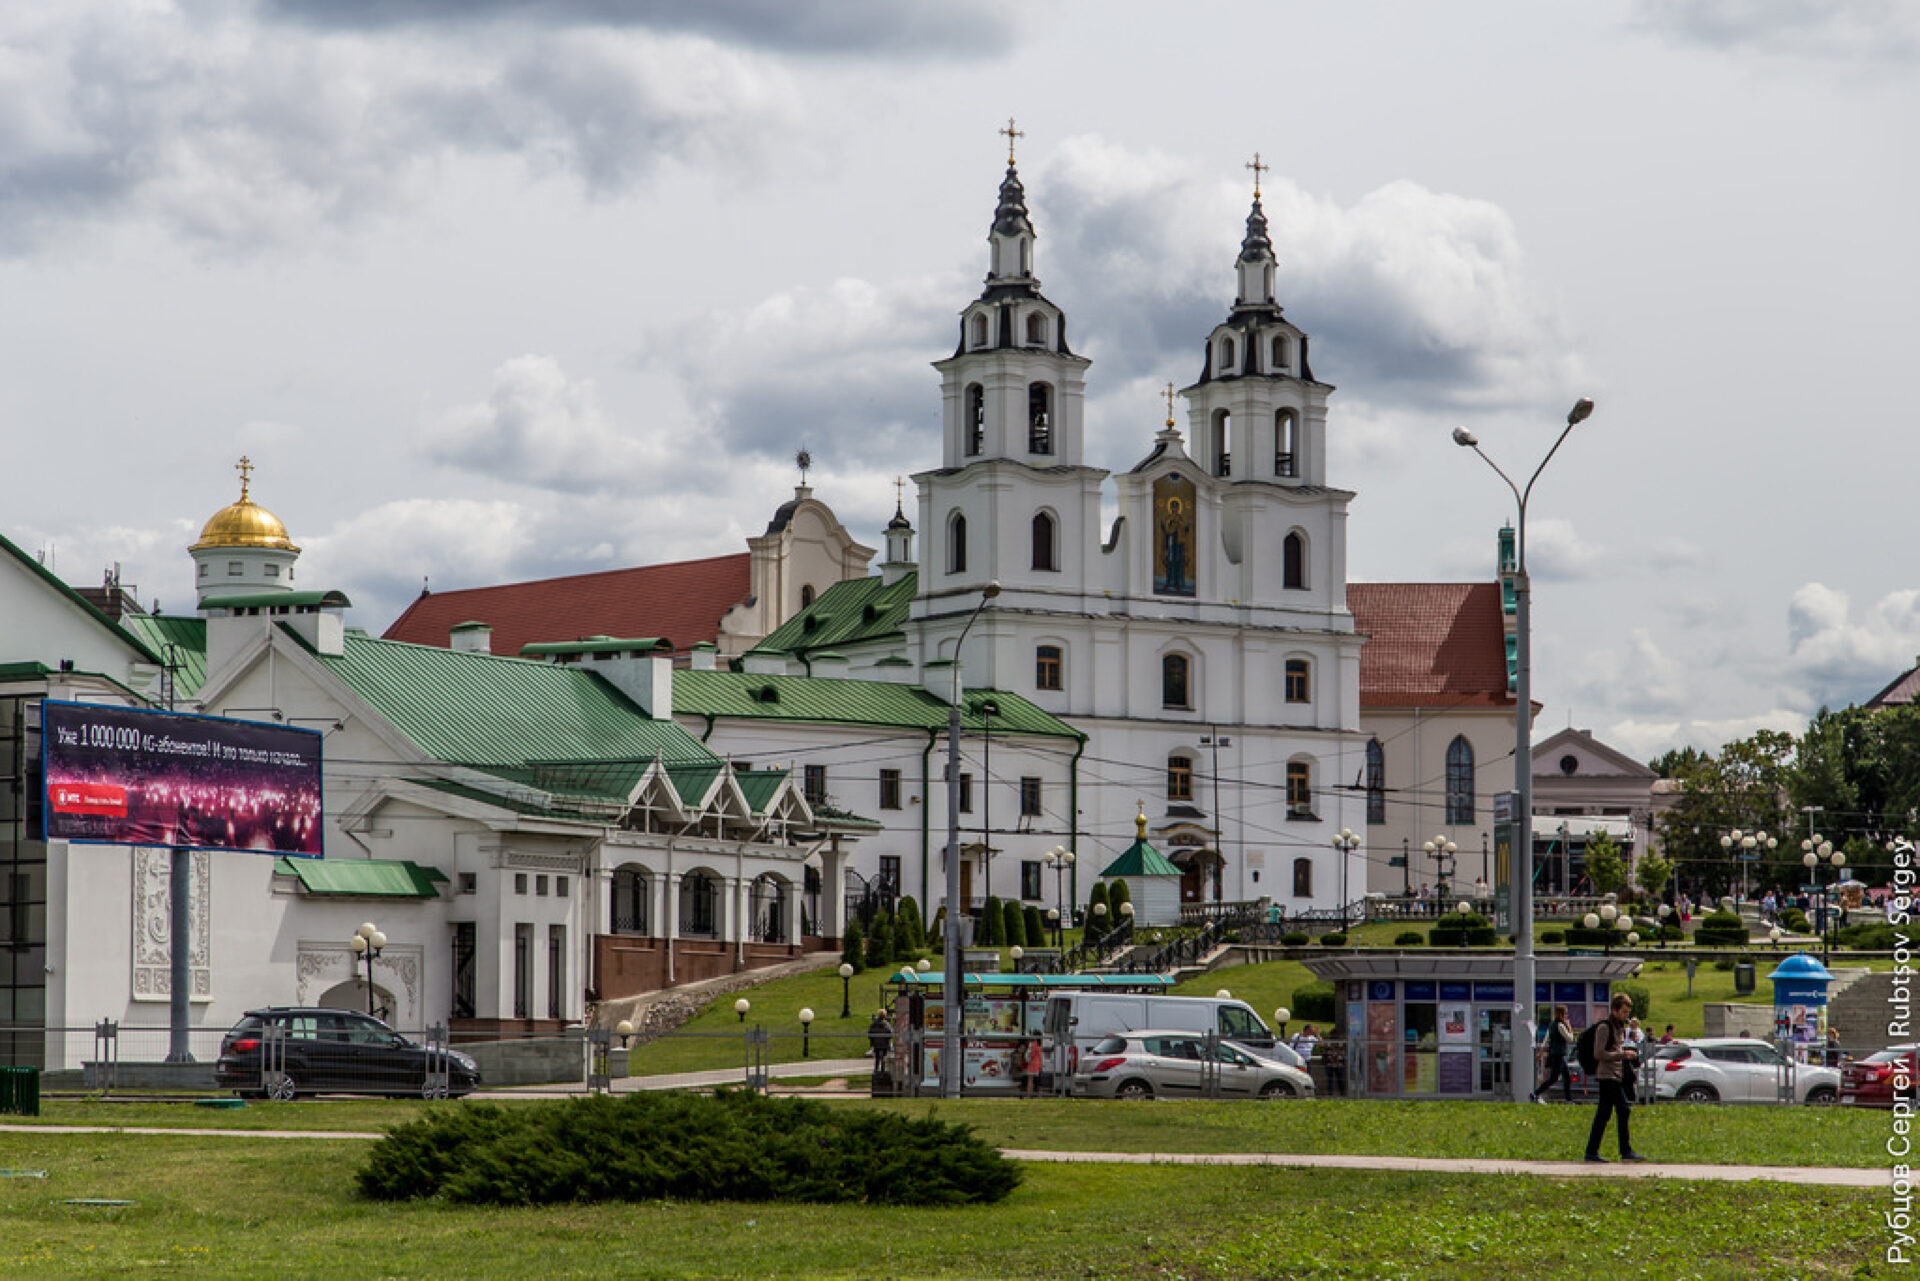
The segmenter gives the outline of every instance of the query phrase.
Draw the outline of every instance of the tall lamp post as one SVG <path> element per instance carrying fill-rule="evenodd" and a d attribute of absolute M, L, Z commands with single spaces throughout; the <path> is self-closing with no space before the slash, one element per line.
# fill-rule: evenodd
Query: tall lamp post
<path fill-rule="evenodd" d="M 1425 855 L 1436 861 L 1436 878 L 1435 897 L 1439 902 L 1444 903 L 1445 890 L 1454 872 L 1454 858 L 1459 846 L 1441 832 L 1422 844 Z"/>
<path fill-rule="evenodd" d="M 371 921 L 362 924 L 350 939 L 350 946 L 355 955 L 356 970 L 361 957 L 366 960 L 368 996 L 368 1012 L 371 1017 L 375 1014 L 373 975 L 373 962 L 380 954 L 387 942 L 387 937 Z"/>
<path fill-rule="evenodd" d="M 947 804 L 948 830 L 945 896 L 946 900 L 946 931 L 944 943 L 943 1026 L 941 1069 L 941 1093 L 944 1098 L 959 1099 L 962 1076 L 961 1024 L 963 1001 L 962 951 L 960 941 L 960 873 L 959 808 L 960 742 L 962 711 L 961 652 L 965 637 L 989 601 L 1000 595 L 1000 584 L 993 580 L 982 589 L 981 598 L 964 624 L 954 646 L 952 696 L 948 720 Z"/>
<path fill-rule="evenodd" d="M 1343 827 L 1331 840 L 1332 847 L 1338 852 L 1339 862 L 1339 877 L 1341 912 L 1341 929 L 1344 933 L 1348 927 L 1348 903 L 1346 885 L 1347 864 L 1351 855 L 1361 845 L 1361 839 L 1349 829 Z"/>
<path fill-rule="evenodd" d="M 1458 446 L 1472 449 L 1509 487 L 1517 502 L 1515 585 L 1516 609 L 1516 742 L 1514 762 L 1519 838 L 1515 842 L 1512 924 L 1515 938 L 1513 1015 L 1516 1033 L 1531 1024 L 1535 1006 L 1535 963 L 1533 939 L 1532 880 L 1533 871 L 1530 730 L 1530 589 L 1525 558 L 1527 504 L 1534 484 L 1574 426 L 1592 414 L 1594 401 L 1582 396 L 1569 411 L 1565 427 L 1522 489 L 1479 448 L 1477 438 L 1464 427 L 1455 427 L 1452 437 Z M 1527 1103 L 1531 1089 L 1523 1072 L 1510 1074 L 1514 1103 Z"/>
<path fill-rule="evenodd" d="M 1831 945 L 1831 914 L 1826 887 L 1821 883 L 1819 870 L 1823 863 L 1830 863 L 1835 870 L 1835 880 L 1847 861 L 1844 851 L 1836 849 L 1816 833 L 1801 842 L 1803 851 L 1802 862 L 1813 874 L 1815 888 L 1820 897 L 1820 926 L 1823 960 L 1830 959 Z"/>
<path fill-rule="evenodd" d="M 1755 832 L 1743 832 L 1738 828 L 1720 838 L 1721 848 L 1731 851 L 1739 864 L 1741 895 L 1742 900 L 1747 897 L 1747 867 L 1750 862 L 1761 860 L 1766 852 L 1778 848 L 1778 839 L 1763 831 Z M 1816 842 L 1820 839 L 1815 835 Z"/>
<path fill-rule="evenodd" d="M 1064 875 L 1076 860 L 1075 853 L 1062 845 L 1057 845 L 1041 855 L 1043 865 L 1054 869 L 1056 873 L 1056 910 L 1049 913 L 1055 924 L 1057 934 L 1062 921 L 1066 918 L 1064 902 Z M 1056 946 L 1062 941 L 1057 937 Z"/>

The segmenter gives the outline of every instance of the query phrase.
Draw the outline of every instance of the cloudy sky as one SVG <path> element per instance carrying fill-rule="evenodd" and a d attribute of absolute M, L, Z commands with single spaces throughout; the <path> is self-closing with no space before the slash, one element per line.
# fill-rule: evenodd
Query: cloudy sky
<path fill-rule="evenodd" d="M 1356 579 L 1486 579 L 1512 496 L 1449 432 L 1463 422 L 1512 473 L 1532 470 L 1579 394 L 1599 403 L 1535 488 L 1529 524 L 1542 733 L 1575 723 L 1642 757 L 1683 742 L 1704 746 L 1866 697 L 1920 655 L 1920 562 L 1908 553 L 1920 448 L 1900 409 L 1914 349 L 1920 21 L 1900 0 L 1662 0 L 1658 3 L 1077 4 L 588 0 L 69 0 L 0 8 L 0 407 L 8 464 L 0 530 L 83 585 L 117 561 L 144 601 L 191 606 L 187 542 L 235 494 L 234 459 L 256 460 L 255 492 L 303 545 L 302 579 L 348 590 L 358 624 L 381 631 L 416 592 L 738 551 L 794 484 L 793 451 L 812 449 L 816 492 L 876 546 L 898 476 L 938 460 L 938 359 L 952 350 L 956 311 L 978 291 L 1008 116 L 1017 117 L 1042 279 L 1089 357 L 1089 462 L 1122 469 L 1142 455 L 1163 413 L 1157 389 L 1196 377 L 1204 334 L 1224 314 L 1258 150 L 1287 314 L 1314 336 L 1315 373 L 1334 383 L 1329 478 L 1352 490 L 1350 569 Z"/>

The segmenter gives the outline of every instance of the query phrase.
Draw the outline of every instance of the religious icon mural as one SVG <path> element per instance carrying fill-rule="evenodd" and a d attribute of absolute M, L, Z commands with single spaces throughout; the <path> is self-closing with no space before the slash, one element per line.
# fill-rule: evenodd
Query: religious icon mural
<path fill-rule="evenodd" d="M 1154 560 L 1154 593 L 1190 597 L 1196 594 L 1193 554 L 1196 543 L 1195 486 L 1191 480 L 1176 474 L 1168 474 L 1154 482 L 1153 496 L 1155 541 Z"/>

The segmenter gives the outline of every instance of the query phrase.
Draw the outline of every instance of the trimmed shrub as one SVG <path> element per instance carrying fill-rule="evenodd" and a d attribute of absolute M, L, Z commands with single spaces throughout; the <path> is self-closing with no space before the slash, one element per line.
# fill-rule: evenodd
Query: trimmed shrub
<path fill-rule="evenodd" d="M 1003 920 L 1002 927 L 1003 941 L 1010 946 L 1015 945 L 1025 945 L 1026 923 L 1025 912 L 1021 904 L 1014 900 L 1007 900 L 1002 904 Z"/>
<path fill-rule="evenodd" d="M 985 901 L 980 918 L 975 944 L 980 947 L 998 947 L 1003 941 L 1001 934 L 1004 918 L 1001 908 L 1001 900 L 996 896 L 988 896 Z"/>
<path fill-rule="evenodd" d="M 1853 949 L 1882 951 L 1892 950 L 1895 945 L 1895 930 L 1891 922 L 1884 920 L 1864 922 L 1847 926 L 1838 930 L 1835 937 L 1840 946 Z"/>
<path fill-rule="evenodd" d="M 898 911 L 899 918 L 907 923 L 910 943 L 908 951 L 917 951 L 926 946 L 927 937 L 923 917 L 915 899 L 908 895 L 900 899 Z"/>
<path fill-rule="evenodd" d="M 1783 929 L 1796 933 L 1810 933 L 1811 924 L 1806 914 L 1796 907 L 1788 907 L 1777 913 L 1778 920 Z"/>
<path fill-rule="evenodd" d="M 869 968 L 883 969 L 893 961 L 893 940 L 890 918 L 876 913 L 869 927 L 869 933 L 866 944 L 866 963 Z"/>
<path fill-rule="evenodd" d="M 1109 884 L 1109 904 L 1112 921 L 1117 924 L 1127 915 L 1121 911 L 1121 905 L 1131 902 L 1130 886 L 1124 879 L 1116 879 Z"/>
<path fill-rule="evenodd" d="M 858 921 L 849 919 L 844 928 L 842 955 L 842 961 L 853 966 L 857 973 L 866 969 L 862 934 Z"/>
<path fill-rule="evenodd" d="M 1332 931 L 1320 937 L 1319 941 L 1320 945 L 1328 947 L 1336 947 L 1345 946 L 1348 942 L 1348 937 L 1346 933 L 1339 931 Z"/>
<path fill-rule="evenodd" d="M 1110 914 L 1095 912 L 1095 906 L 1109 906 L 1109 894 L 1105 881 L 1095 881 L 1090 891 L 1089 900 L 1083 927 L 1084 939 L 1088 942 L 1095 942 L 1106 934 L 1110 921 Z"/>
<path fill-rule="evenodd" d="M 1045 918 L 1038 906 L 1027 905 L 1023 914 L 1027 947 L 1045 947 L 1048 942 Z"/>
<path fill-rule="evenodd" d="M 1423 945 L 1426 941 L 1426 937 L 1417 931 L 1404 931 L 1395 936 L 1393 941 L 1395 946 L 1416 946 Z"/>
<path fill-rule="evenodd" d="M 891 939 L 893 960 L 906 961 L 911 960 L 919 946 L 913 937 L 913 930 L 904 914 L 897 914 L 892 920 Z"/>
<path fill-rule="evenodd" d="M 1282 935 L 1281 940 L 1282 946 L 1294 947 L 1307 946 L 1311 941 L 1310 935 L 1303 931 L 1292 931 Z"/>
<path fill-rule="evenodd" d="M 1543 944 L 1556 945 L 1563 944 L 1566 938 L 1565 933 L 1561 931 L 1543 931 L 1540 936 L 1540 940 Z"/>
<path fill-rule="evenodd" d="M 1713 967 L 1716 971 L 1729 972 L 1735 968 L 1737 962 L 1731 957 L 1722 957 L 1713 961 Z"/>
<path fill-rule="evenodd" d="M 1289 1011 L 1294 1021 L 1327 1024 L 1336 1024 L 1336 994 L 1332 982 L 1312 982 L 1294 989 L 1289 1005 Z"/>
<path fill-rule="evenodd" d="M 387 1201 L 433 1198 L 456 1204 L 534 1205 L 655 1200 L 952 1205 L 1000 1201 L 1022 1181 L 1020 1168 L 964 1126 L 935 1120 L 724 1089 L 711 1097 L 675 1092 L 641 1092 L 503 1107 L 485 1104 L 433 1110 L 425 1119 L 399 1126 L 375 1144 L 355 1180 L 364 1197 Z"/>
<path fill-rule="evenodd" d="M 1746 924 L 1736 912 L 1720 910 L 1701 918 L 1694 932 L 1694 943 L 1703 946 L 1745 946 L 1749 941 L 1749 933 Z"/>
<path fill-rule="evenodd" d="M 1565 934 L 1565 942 L 1569 947 L 1592 948 L 1620 947 L 1626 945 L 1625 932 L 1615 929 L 1601 928 L 1589 930 L 1582 926 L 1569 927 Z"/>
<path fill-rule="evenodd" d="M 1493 946 L 1498 943 L 1498 933 L 1490 921 L 1476 913 L 1461 914 L 1457 912 L 1450 912 L 1442 916 L 1428 932 L 1429 943 L 1435 947 Z"/>

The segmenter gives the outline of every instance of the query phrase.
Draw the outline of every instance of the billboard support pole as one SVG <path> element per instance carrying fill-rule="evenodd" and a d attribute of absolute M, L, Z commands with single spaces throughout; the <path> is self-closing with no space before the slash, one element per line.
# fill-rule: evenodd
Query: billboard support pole
<path fill-rule="evenodd" d="M 170 878 L 170 1033 L 169 1051 L 165 1061 L 171 1063 L 189 1063 L 194 1061 L 189 1044 L 190 949 L 190 912 L 191 850 L 176 845 L 171 851 Z"/>

